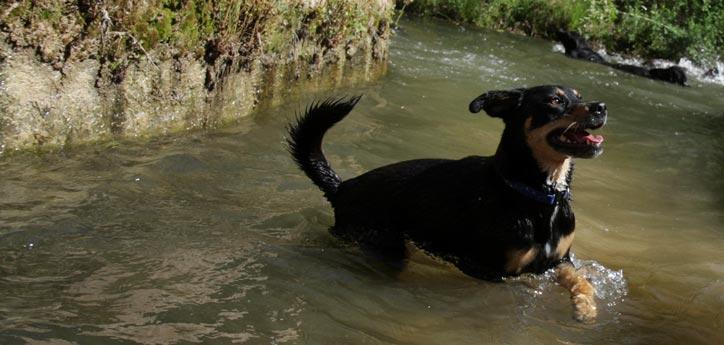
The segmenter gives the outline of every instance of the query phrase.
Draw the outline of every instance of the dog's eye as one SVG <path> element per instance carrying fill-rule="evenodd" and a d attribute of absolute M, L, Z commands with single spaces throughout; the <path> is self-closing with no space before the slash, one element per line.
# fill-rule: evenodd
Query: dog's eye
<path fill-rule="evenodd" d="M 562 99 L 556 96 L 549 98 L 549 103 L 555 105 L 559 105 L 563 103 Z"/>

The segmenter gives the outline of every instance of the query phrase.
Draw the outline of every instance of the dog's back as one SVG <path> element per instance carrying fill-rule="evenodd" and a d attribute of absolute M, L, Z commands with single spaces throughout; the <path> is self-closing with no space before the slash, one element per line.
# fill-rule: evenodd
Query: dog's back
<path fill-rule="evenodd" d="M 505 247 L 499 245 L 503 228 L 514 232 L 516 227 L 492 223 L 491 219 L 533 219 L 537 216 L 526 217 L 526 210 L 537 210 L 536 205 L 523 205 L 519 208 L 508 208 L 511 204 L 515 205 L 519 198 L 504 191 L 506 187 L 498 182 L 491 157 L 471 156 L 459 160 L 437 159 L 425 159 L 400 162 L 372 170 L 355 178 L 342 182 L 331 201 L 335 214 L 334 233 L 393 259 L 404 256 L 404 240 L 409 239 L 424 249 L 453 262 L 466 273 L 483 279 L 497 279 L 504 274 Z M 505 213 L 511 213 L 511 217 L 499 217 Z"/>

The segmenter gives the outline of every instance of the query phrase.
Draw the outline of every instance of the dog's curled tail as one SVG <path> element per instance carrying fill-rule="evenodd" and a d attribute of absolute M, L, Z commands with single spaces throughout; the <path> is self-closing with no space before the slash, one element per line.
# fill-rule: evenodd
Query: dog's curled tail
<path fill-rule="evenodd" d="M 353 108 L 362 96 L 348 98 L 330 99 L 319 102 L 314 102 L 306 109 L 305 113 L 297 118 L 296 122 L 289 125 L 288 130 L 289 137 L 287 138 L 288 150 L 299 168 L 323 191 L 326 198 L 331 201 L 341 181 L 338 175 L 333 171 L 325 157 L 321 147 L 324 134 L 334 125 L 343 119 Z"/>

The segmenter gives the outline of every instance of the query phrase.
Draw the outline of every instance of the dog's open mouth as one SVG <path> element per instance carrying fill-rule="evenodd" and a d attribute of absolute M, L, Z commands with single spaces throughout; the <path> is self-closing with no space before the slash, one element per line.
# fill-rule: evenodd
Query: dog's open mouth
<path fill-rule="evenodd" d="M 559 143 L 564 145 L 573 146 L 600 145 L 605 139 L 600 135 L 594 135 L 589 133 L 585 130 L 571 130 L 565 131 L 565 128 L 556 138 Z"/>
<path fill-rule="evenodd" d="M 595 126 L 587 126 L 588 128 L 573 124 L 566 128 L 562 128 L 552 131 L 548 136 L 548 142 L 554 149 L 560 152 L 574 157 L 585 158 L 591 158 L 596 156 L 602 152 L 602 144 L 604 140 L 603 136 L 589 133 L 586 129 L 596 129 L 602 127 L 603 124 Z"/>

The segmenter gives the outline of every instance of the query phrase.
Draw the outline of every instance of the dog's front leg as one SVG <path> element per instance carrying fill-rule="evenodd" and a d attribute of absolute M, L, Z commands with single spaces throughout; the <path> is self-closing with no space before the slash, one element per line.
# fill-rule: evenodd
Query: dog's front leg
<path fill-rule="evenodd" d="M 556 268 L 557 278 L 558 283 L 570 292 L 574 310 L 574 315 L 575 319 L 581 322 L 588 323 L 593 322 L 597 315 L 597 309 L 594 297 L 595 291 L 589 281 L 576 271 L 575 267 L 569 262 L 560 263 Z"/>

